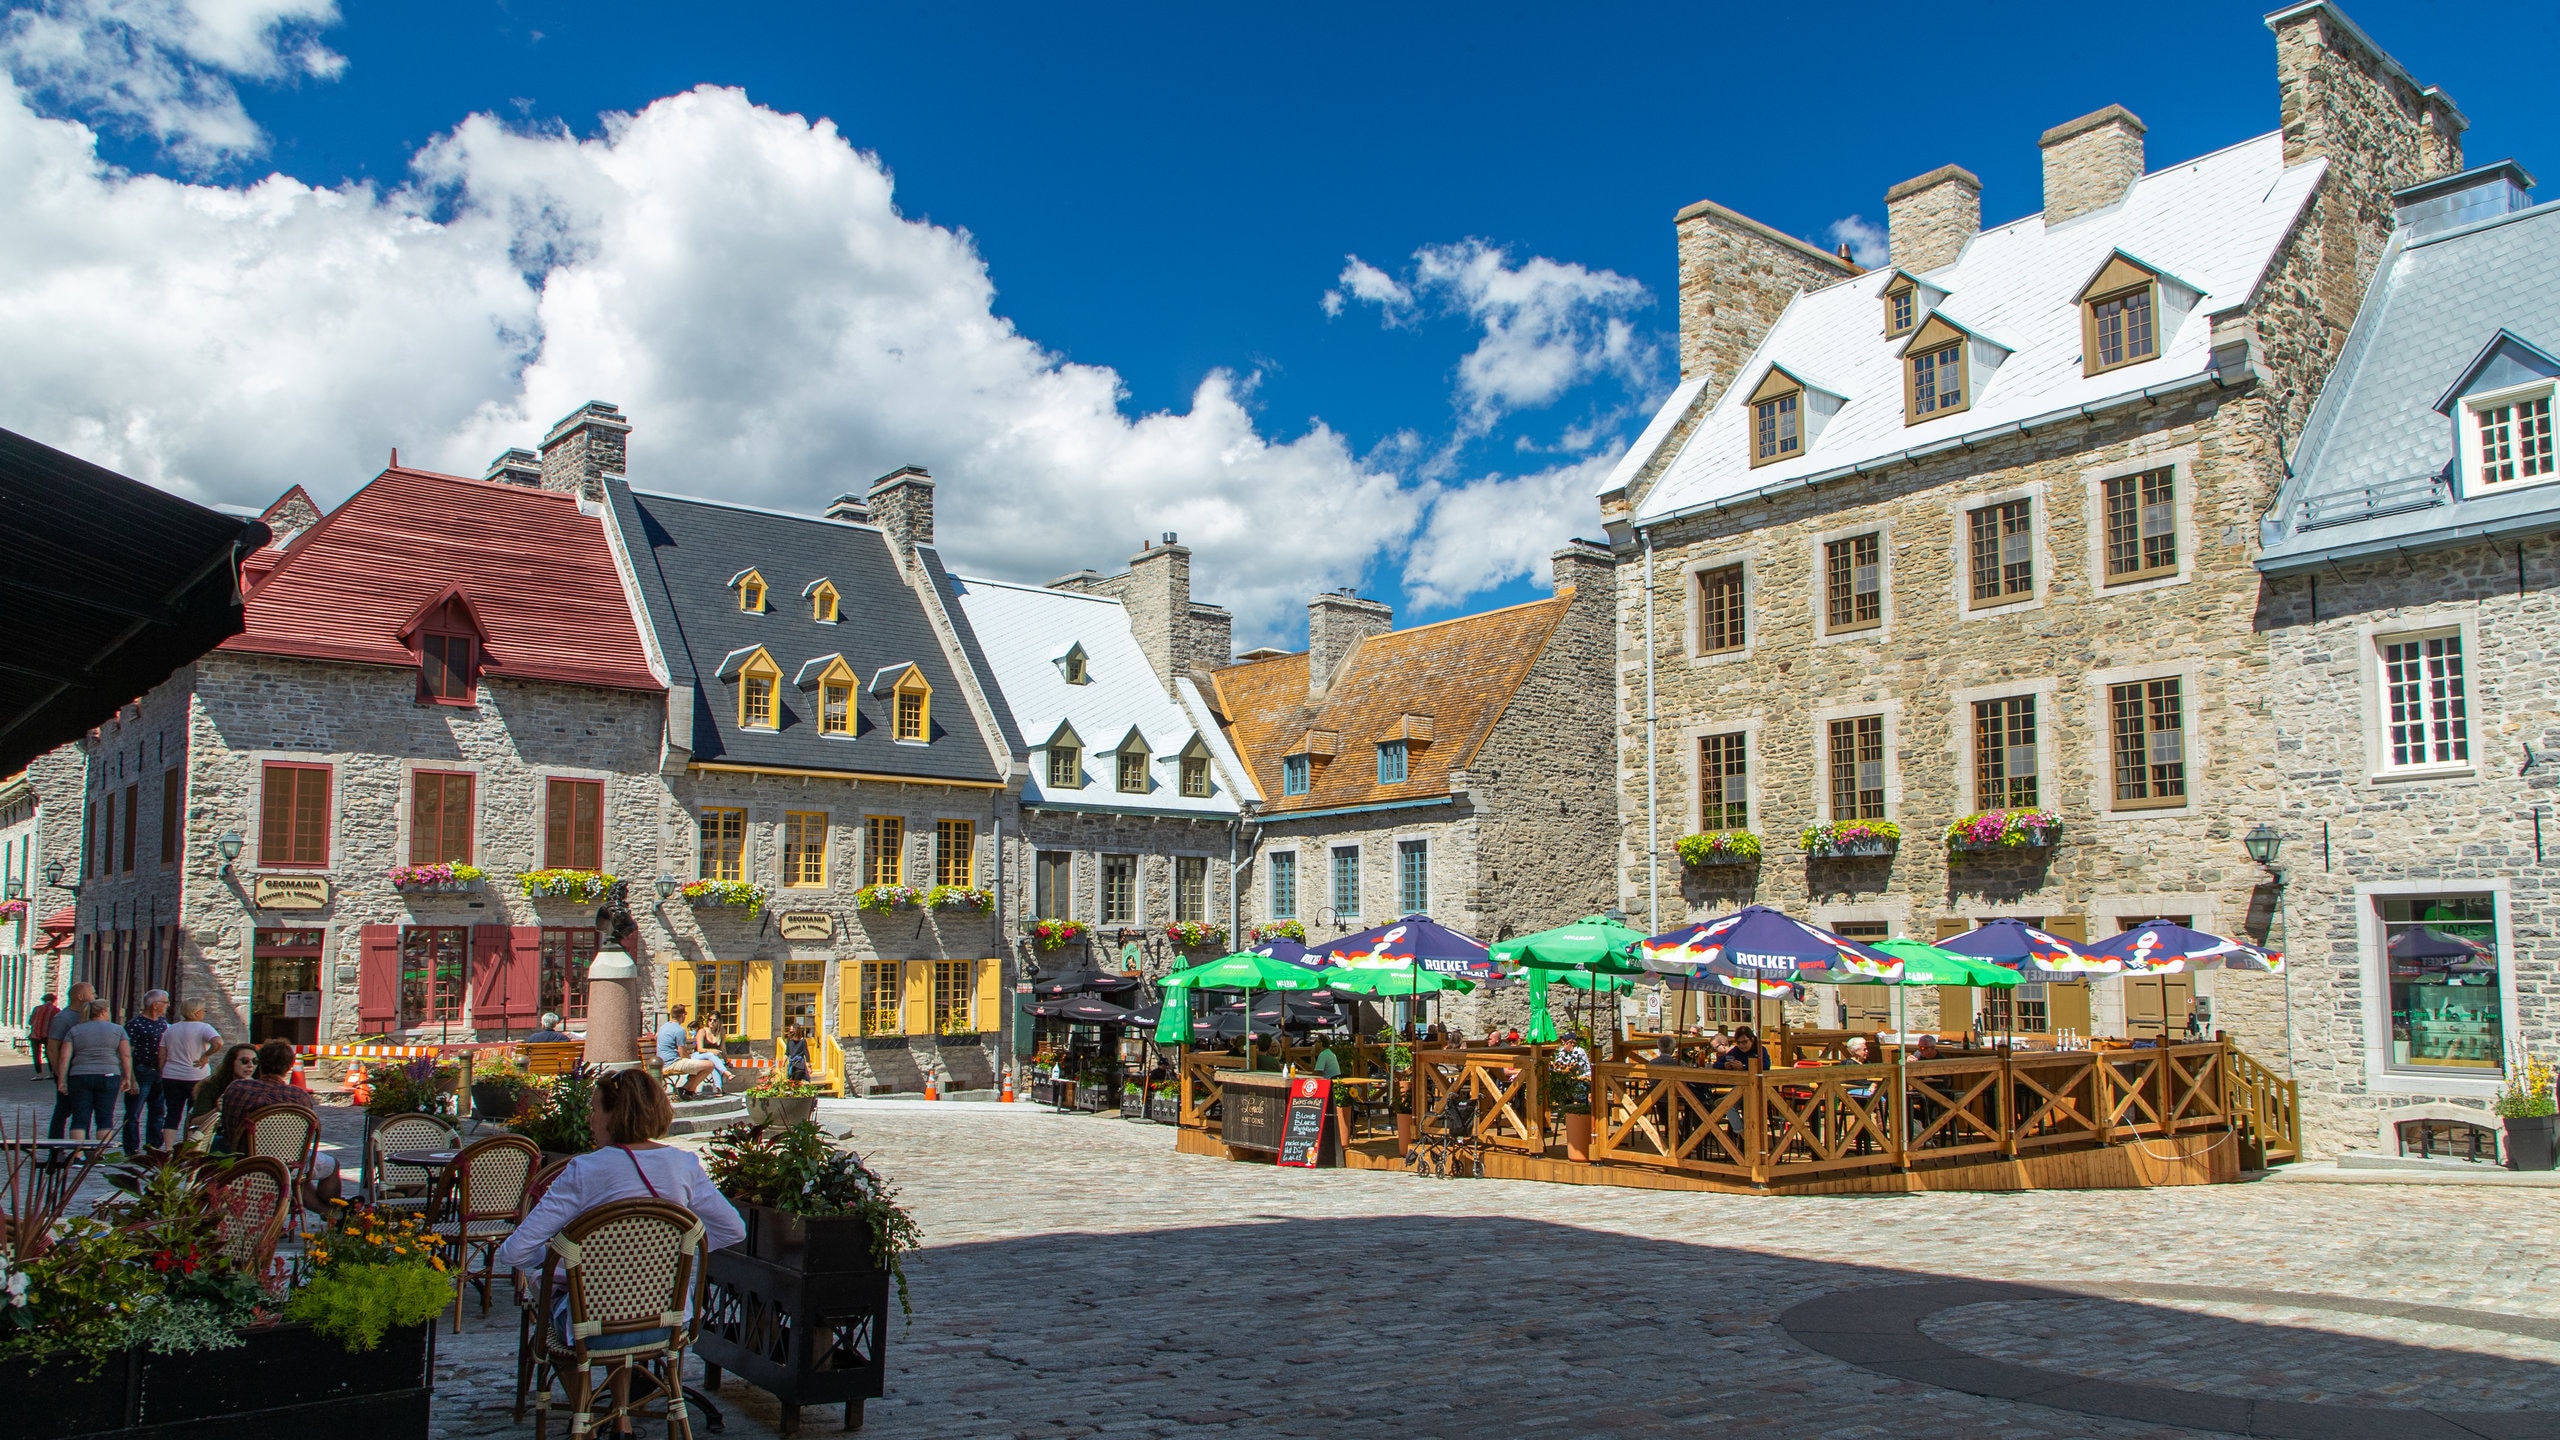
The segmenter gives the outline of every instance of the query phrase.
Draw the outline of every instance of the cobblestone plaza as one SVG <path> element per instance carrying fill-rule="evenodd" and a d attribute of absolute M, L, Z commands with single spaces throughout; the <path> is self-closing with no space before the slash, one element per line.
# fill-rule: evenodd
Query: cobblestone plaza
<path fill-rule="evenodd" d="M 887 1436 L 1552 1435 L 1735 1432 L 1783 1436 L 2552 1435 L 2560 1430 L 2560 1317 L 2543 1235 L 2560 1214 L 2560 1190 L 2274 1183 L 2149 1191 L 1832 1198 L 1736 1197 L 1329 1170 L 1296 1172 L 1175 1155 L 1165 1128 L 1019 1106 L 846 1102 L 821 1115 L 897 1183 L 925 1228 L 926 1248 L 909 1262 L 915 1317 L 890 1333 L 888 1396 L 869 1405 L 866 1431 Z M 439 1340 L 438 1435 L 512 1434 L 514 1315 L 501 1306 Z M 730 1437 L 774 1434 L 772 1401 L 731 1379 L 719 1394 Z M 834 1432 L 834 1411 L 804 1414 L 807 1434 Z"/>

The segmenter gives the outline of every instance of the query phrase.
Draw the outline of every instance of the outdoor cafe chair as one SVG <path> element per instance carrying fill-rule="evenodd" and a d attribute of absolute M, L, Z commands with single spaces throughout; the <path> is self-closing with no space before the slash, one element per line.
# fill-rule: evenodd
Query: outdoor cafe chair
<path fill-rule="evenodd" d="M 441 1151 L 457 1144 L 458 1130 L 442 1118 L 424 1113 L 409 1113 L 393 1117 L 381 1123 L 367 1138 L 364 1160 L 364 1194 L 377 1209 L 401 1213 L 423 1213 L 431 1203 L 436 1178 L 433 1172 L 422 1167 L 392 1163 L 388 1157 L 396 1153 Z"/>
<path fill-rule="evenodd" d="M 511 1284 L 519 1310 L 519 1355 L 514 1417 L 519 1423 L 523 1420 L 535 1367 L 534 1359 L 540 1339 L 538 1330 L 542 1313 L 534 1280 L 520 1270 L 512 1274 Z M 545 1162 L 526 1183 L 514 1221 L 519 1226 L 549 1190 L 574 1157 L 563 1157 Z"/>
<path fill-rule="evenodd" d="M 272 1156 L 245 1156 L 220 1167 L 212 1186 L 220 1214 L 216 1232 L 217 1248 L 233 1268 L 248 1275 L 263 1277 L 273 1258 L 291 1203 L 294 1180 L 282 1161 Z"/>
<path fill-rule="evenodd" d="M 298 1237 L 303 1231 L 302 1191 L 312 1179 L 320 1138 L 320 1120 L 315 1110 L 291 1103 L 276 1103 L 249 1112 L 242 1120 L 240 1154 L 271 1157 L 283 1163 L 293 1183 L 288 1205 L 288 1227 Z"/>
<path fill-rule="evenodd" d="M 465 1286 L 478 1287 L 484 1317 L 490 1308 L 497 1250 L 513 1230 L 527 1182 L 540 1162 L 541 1152 L 531 1139 L 506 1133 L 472 1142 L 456 1156 L 436 1207 L 430 1213 L 428 1229 L 445 1252 L 455 1283 L 453 1329 L 459 1333 Z"/>
<path fill-rule="evenodd" d="M 669 1436 L 692 1440 L 682 1381 L 683 1355 L 697 1338 L 705 1290 L 708 1249 L 706 1229 L 693 1212 L 666 1201 L 634 1199 L 607 1203 L 579 1215 L 549 1241 L 536 1307 L 539 1354 L 534 1360 L 537 1440 L 547 1440 L 555 1379 L 567 1395 L 572 1440 L 579 1440 L 640 1416 L 645 1406 L 664 1401 Z"/>

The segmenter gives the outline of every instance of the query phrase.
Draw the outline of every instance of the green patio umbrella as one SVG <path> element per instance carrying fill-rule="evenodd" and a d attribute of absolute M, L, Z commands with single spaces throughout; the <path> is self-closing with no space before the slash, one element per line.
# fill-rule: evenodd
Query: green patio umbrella
<path fill-rule="evenodd" d="M 1319 989 L 1384 998 L 1400 998 L 1408 995 L 1448 991 L 1471 992 L 1475 987 L 1473 982 L 1463 977 L 1411 965 L 1385 967 L 1335 968 L 1315 973 Z"/>
<path fill-rule="evenodd" d="M 1532 976 L 1531 1044 L 1556 1039 L 1552 1019 L 1544 1002 L 1544 987 L 1558 978 L 1593 995 L 1592 1018 L 1596 1038 L 1597 997 L 1601 993 L 1623 994 L 1632 991 L 1632 985 L 1595 982 L 1594 978 L 1649 973 L 1633 956 L 1633 949 L 1646 935 L 1605 915 L 1591 915 L 1569 924 L 1503 941 L 1491 946 L 1491 959 L 1530 970 L 1564 972 L 1557 976 Z"/>
<path fill-rule="evenodd" d="M 1524 1037 L 1532 1045 L 1552 1043 L 1559 1037 L 1548 1003 L 1546 985 L 1534 983 L 1530 986 L 1530 1021 Z"/>
<path fill-rule="evenodd" d="M 1157 981 L 1160 990 L 1168 992 L 1158 1034 L 1160 1042 L 1178 1005 L 1182 1012 L 1183 1038 L 1188 1040 L 1188 993 L 1193 989 L 1239 989 L 1247 992 L 1246 1064 L 1251 1067 L 1253 1040 L 1250 1018 L 1251 991 L 1259 990 L 1302 991 L 1323 988 L 1327 982 L 1321 973 L 1296 963 L 1249 952 L 1240 952 L 1171 972 Z"/>

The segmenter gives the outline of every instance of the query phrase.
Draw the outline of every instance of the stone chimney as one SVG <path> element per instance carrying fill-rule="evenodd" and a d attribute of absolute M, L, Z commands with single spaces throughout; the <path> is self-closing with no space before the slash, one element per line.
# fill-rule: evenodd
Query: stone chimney
<path fill-rule="evenodd" d="M 1160 543 L 1148 543 L 1130 561 L 1128 571 L 1113 588 L 1127 613 L 1136 641 L 1168 695 L 1175 679 L 1189 670 L 1191 614 L 1189 548 L 1178 543 L 1178 535 L 1166 531 Z"/>
<path fill-rule="evenodd" d="M 1559 592 L 1569 587 L 1574 589 L 1576 605 L 1597 601 L 1605 605 L 1614 605 L 1616 560 L 1606 542 L 1577 538 L 1552 553 L 1551 566 L 1554 585 Z"/>
<path fill-rule="evenodd" d="M 1980 231 L 1980 179 L 1969 171 L 1951 164 L 1893 186 L 1886 191 L 1889 261 L 1894 266 L 1917 274 L 1937 269 L 1955 261 L 1968 241 Z"/>
<path fill-rule="evenodd" d="M 1387 633 L 1392 629 L 1393 609 L 1378 601 L 1358 597 L 1347 590 L 1318 595 L 1309 601 L 1309 698 L 1321 697 L 1358 641 L 1370 636 Z"/>
<path fill-rule="evenodd" d="M 872 522 L 885 533 L 892 555 L 903 570 L 916 545 L 932 543 L 934 482 L 924 467 L 908 465 L 883 476 L 872 485 L 865 500 Z"/>
<path fill-rule="evenodd" d="M 2049 226 L 2117 203 L 2144 171 L 2144 123 L 2124 106 L 2115 104 L 2054 127 L 2042 135 L 2044 219 Z"/>
<path fill-rule="evenodd" d="M 575 494 L 588 499 L 602 499 L 602 477 L 626 475 L 627 439 L 631 426 L 614 404 L 591 400 L 553 425 L 540 443 L 541 488 Z"/>
<path fill-rule="evenodd" d="M 1190 607 L 1190 634 L 1189 667 L 1194 672 L 1213 671 L 1234 663 L 1232 612 L 1225 607 L 1194 601 Z"/>
<path fill-rule="evenodd" d="M 870 517 L 868 505 L 862 497 L 849 493 L 839 495 L 822 511 L 824 518 L 862 524 L 868 524 Z"/>
<path fill-rule="evenodd" d="M 484 478 L 489 481 L 531 488 L 542 488 L 544 475 L 541 457 L 532 451 L 518 447 L 505 450 L 488 465 Z"/>
<path fill-rule="evenodd" d="M 1709 376 L 1703 403 L 1711 406 L 1795 295 L 1861 273 L 1858 265 L 1711 201 L 1701 200 L 1683 208 L 1675 217 L 1679 274 L 1680 365 L 1682 380 Z"/>

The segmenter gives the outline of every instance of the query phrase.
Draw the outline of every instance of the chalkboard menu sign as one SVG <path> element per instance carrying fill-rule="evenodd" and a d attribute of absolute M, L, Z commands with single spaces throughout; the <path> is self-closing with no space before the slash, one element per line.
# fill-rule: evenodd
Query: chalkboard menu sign
<path fill-rule="evenodd" d="M 1320 1154 L 1324 1121 L 1329 1105 L 1330 1080 L 1321 1076 L 1294 1077 L 1290 1086 L 1278 1165 L 1306 1168 L 1315 1167 Z"/>

